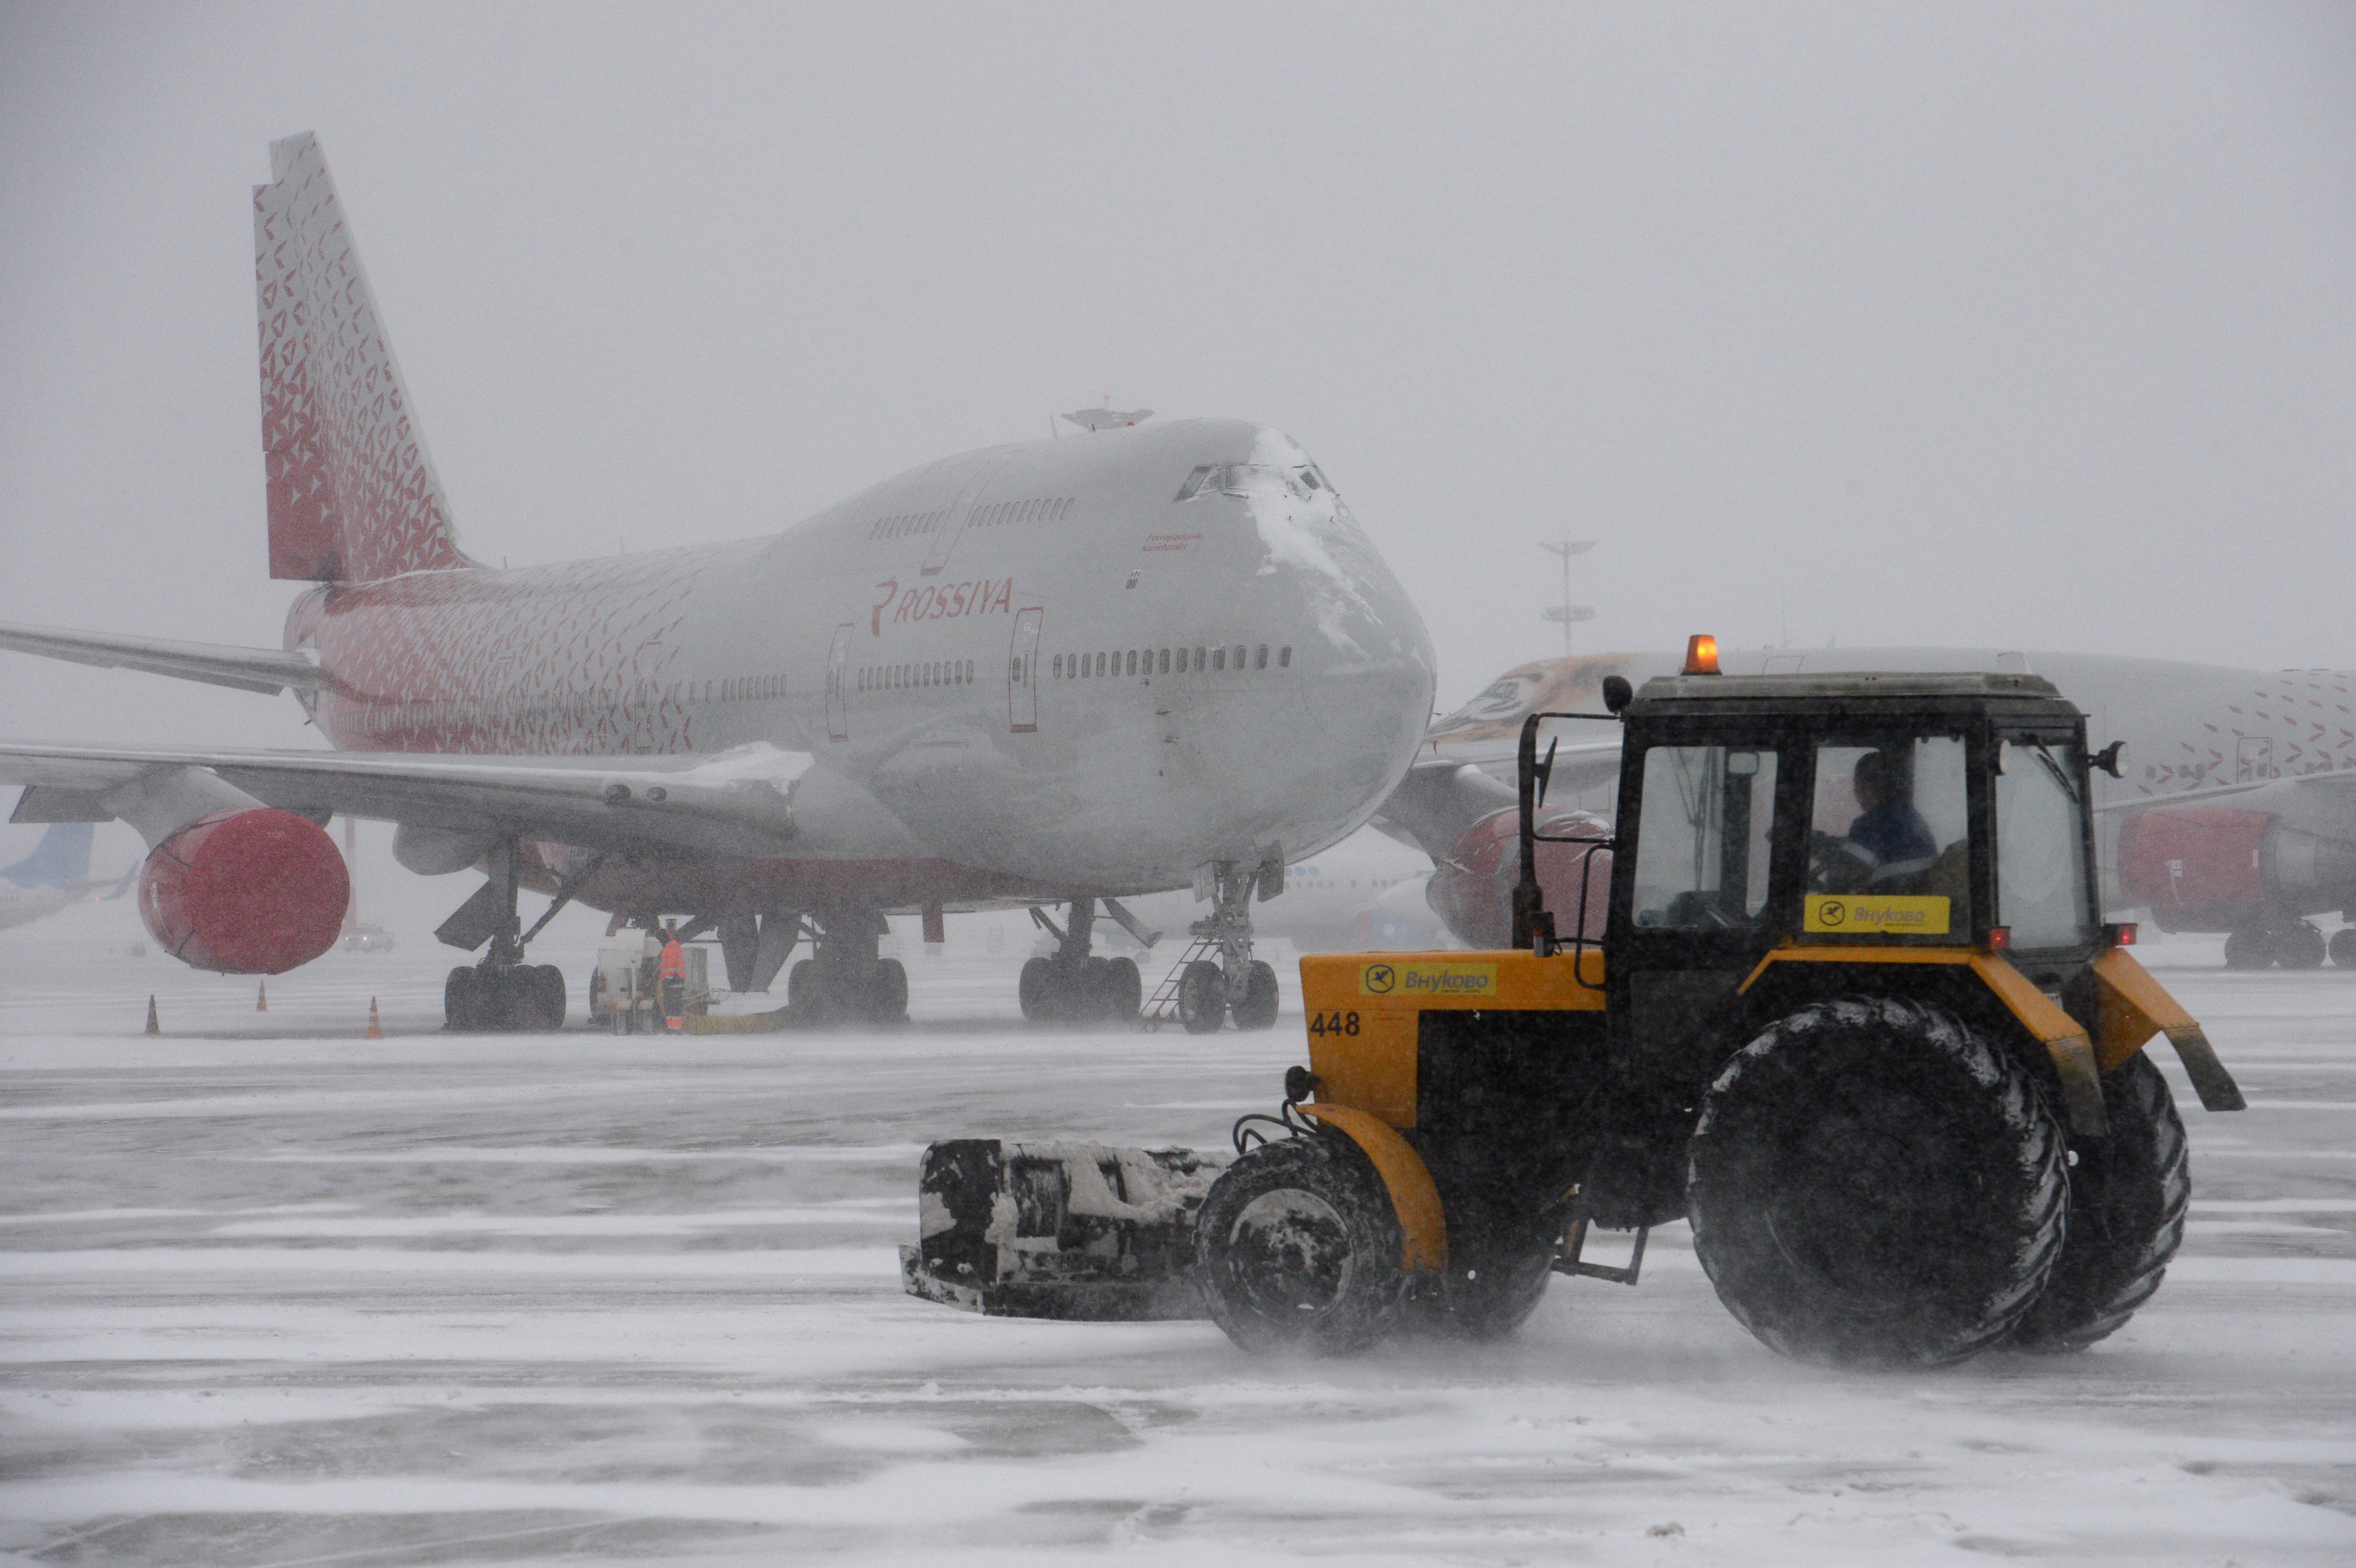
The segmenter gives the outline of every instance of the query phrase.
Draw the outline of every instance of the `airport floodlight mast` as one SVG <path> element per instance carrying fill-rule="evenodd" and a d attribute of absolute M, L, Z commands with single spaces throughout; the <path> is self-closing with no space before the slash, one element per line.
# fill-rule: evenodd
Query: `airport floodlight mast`
<path fill-rule="evenodd" d="M 1542 619 L 1560 624 L 1563 631 L 1563 655 L 1567 659 L 1573 653 L 1573 626 L 1592 620 L 1596 613 L 1592 606 L 1574 605 L 1570 601 L 1570 559 L 1594 548 L 1595 541 L 1563 540 L 1558 542 L 1540 542 L 1540 548 L 1558 556 L 1562 562 L 1562 598 L 1559 605 L 1547 607 L 1541 612 Z"/>

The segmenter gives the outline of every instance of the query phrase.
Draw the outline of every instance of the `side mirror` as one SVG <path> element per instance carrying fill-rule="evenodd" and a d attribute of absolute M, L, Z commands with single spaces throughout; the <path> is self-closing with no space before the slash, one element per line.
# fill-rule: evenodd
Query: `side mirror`
<path fill-rule="evenodd" d="M 2105 772 L 2115 778 L 2122 778 L 2121 759 L 2125 745 L 2124 741 L 2114 741 L 2110 745 L 2096 752 L 2090 759 L 2090 766 Z"/>
<path fill-rule="evenodd" d="M 1605 677 L 1601 683 L 1601 690 L 1602 702 L 1607 711 L 1616 715 L 1623 710 L 1633 700 L 1633 692 L 1631 683 L 1624 677 L 1614 674 Z"/>

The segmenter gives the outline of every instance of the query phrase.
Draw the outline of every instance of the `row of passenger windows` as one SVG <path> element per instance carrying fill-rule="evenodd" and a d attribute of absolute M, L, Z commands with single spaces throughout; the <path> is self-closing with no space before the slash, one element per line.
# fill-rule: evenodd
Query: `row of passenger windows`
<path fill-rule="evenodd" d="M 871 540 L 898 538 L 930 533 L 937 528 L 946 514 L 939 509 L 932 512 L 897 516 L 878 520 L 871 528 Z"/>
<path fill-rule="evenodd" d="M 1269 668 L 1270 658 L 1269 645 L 1258 645 L 1255 649 L 1243 645 L 1213 648 L 1128 650 L 1053 656 L 1049 672 L 1051 678 L 1060 679 L 1150 676 L 1162 674 Z M 1290 645 L 1277 649 L 1276 667 L 1288 669 L 1293 654 Z"/>
<path fill-rule="evenodd" d="M 1000 503 L 981 508 L 972 515 L 969 527 L 988 527 L 1035 521 L 1056 521 L 1067 517 L 1076 501 L 1074 497 L 1030 499 Z"/>
<path fill-rule="evenodd" d="M 933 661 L 864 667 L 858 674 L 856 688 L 861 691 L 900 689 L 971 684 L 975 677 L 975 661 Z"/>
<path fill-rule="evenodd" d="M 687 704 L 782 699 L 787 694 L 787 679 L 782 674 L 662 685 L 641 682 L 615 696 L 527 695 L 424 703 L 369 704 L 359 718 L 360 728 L 372 731 L 392 731 L 410 728 L 495 723 L 514 720 L 546 721 L 596 720 L 609 714 L 616 706 L 650 707 L 667 701 Z"/>
<path fill-rule="evenodd" d="M 1067 517 L 1076 504 L 1076 497 L 1043 497 L 997 503 L 973 512 L 967 526 L 982 528 L 1036 521 L 1056 521 Z M 871 526 L 871 541 L 937 533 L 948 516 L 947 509 L 881 518 Z"/>
<path fill-rule="evenodd" d="M 786 679 L 781 674 L 768 677 L 743 677 L 703 683 L 703 700 L 735 701 L 764 700 L 783 698 L 786 694 Z"/>

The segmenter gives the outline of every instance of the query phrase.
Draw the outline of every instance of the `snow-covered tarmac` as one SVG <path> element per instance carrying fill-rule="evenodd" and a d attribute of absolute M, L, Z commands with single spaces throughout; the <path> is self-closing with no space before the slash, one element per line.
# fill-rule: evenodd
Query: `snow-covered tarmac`
<path fill-rule="evenodd" d="M 1531 1326 L 1500 1348 L 1397 1347 L 1358 1363 L 1248 1360 L 1208 1325 L 1085 1326 L 982 1320 L 902 1296 L 892 1248 L 913 1232 L 916 1154 L 936 1136 L 1035 1134 L 1221 1147 L 1236 1114 L 1269 1107 L 1285 1065 L 1305 1057 L 1296 996 L 1269 1036 L 1039 1032 L 1014 1015 L 1012 954 L 911 959 L 915 1022 L 885 1036 L 448 1038 L 438 1032 L 442 953 L 336 955 L 273 985 L 271 1012 L 254 1014 L 252 987 L 27 930 L 0 950 L 0 1551 L 18 1562 L 315 1564 L 831 1559 L 1028 1563 L 1047 1560 L 1890 1564 L 1991 1557 L 2135 1564 L 2356 1563 L 2356 973 L 2226 975 L 2211 945 L 2180 941 L 2143 952 L 2207 1027 L 2254 1104 L 2243 1116 L 2205 1116 L 2166 1056 L 2194 1141 L 2194 1215 L 2186 1249 L 2153 1306 L 2092 1353 L 1900 1376 L 1834 1372 L 1778 1360 L 1719 1307 L 1680 1229 L 1655 1239 L 1641 1288 L 1558 1280 Z M 360 1040 L 369 994 L 382 997 L 387 1040 Z M 166 1035 L 136 1033 L 152 989 Z M 581 976 L 586 950 L 545 954 Z"/>

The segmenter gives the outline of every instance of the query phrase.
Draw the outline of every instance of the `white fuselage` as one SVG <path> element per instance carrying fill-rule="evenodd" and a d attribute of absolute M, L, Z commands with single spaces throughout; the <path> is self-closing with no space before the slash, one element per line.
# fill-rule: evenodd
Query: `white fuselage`
<path fill-rule="evenodd" d="M 970 453 L 906 473 L 769 539 L 519 571 L 441 571 L 306 595 L 290 614 L 287 646 L 314 648 L 334 678 L 316 708 L 320 725 L 344 749 L 541 755 L 771 750 L 800 758 L 788 783 L 799 835 L 787 856 L 760 862 L 761 901 L 812 907 L 804 893 L 884 909 L 1186 886 L 1204 862 L 1300 859 L 1363 824 L 1414 756 L 1435 682 L 1432 651 L 1420 618 L 1323 475 L 1287 437 L 1245 422 L 1197 420 Z"/>

